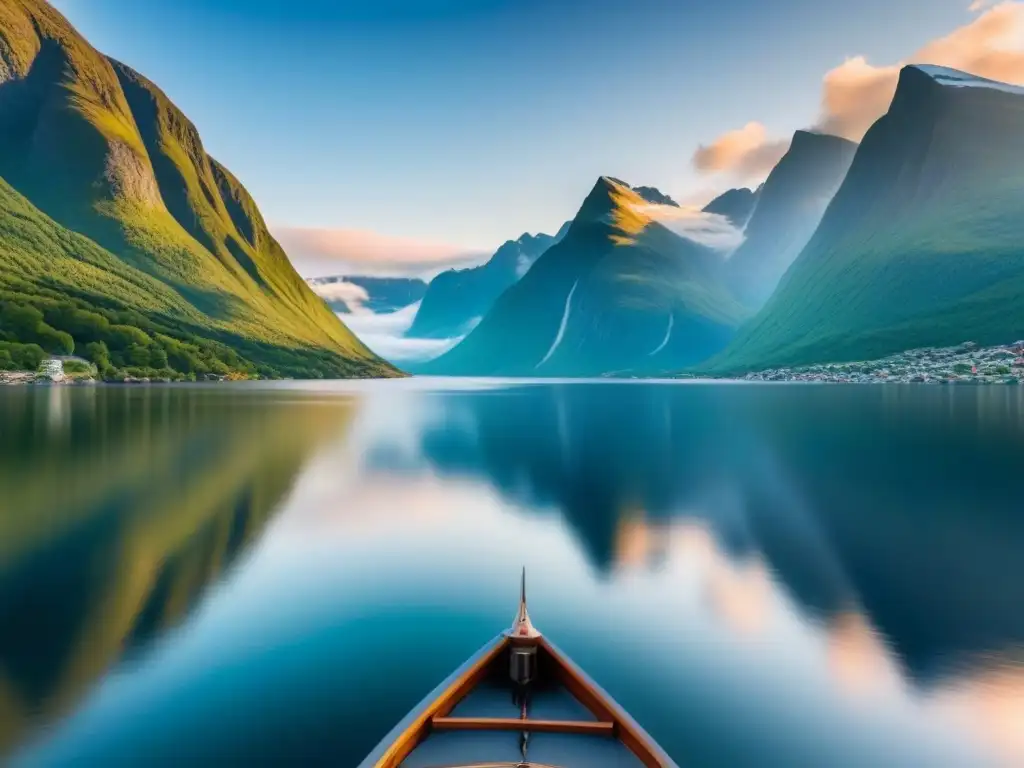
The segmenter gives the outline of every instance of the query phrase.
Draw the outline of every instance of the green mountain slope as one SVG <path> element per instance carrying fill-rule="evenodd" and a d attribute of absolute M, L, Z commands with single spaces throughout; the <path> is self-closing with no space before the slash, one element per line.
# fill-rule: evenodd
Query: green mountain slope
<path fill-rule="evenodd" d="M 133 272 L 155 277 L 167 290 L 160 291 L 183 321 L 182 341 L 194 336 L 240 348 L 242 372 L 258 369 L 267 375 L 385 375 L 393 370 L 365 348 L 299 277 L 268 230 L 254 202 L 233 174 L 208 156 L 196 129 L 156 86 L 129 68 L 100 55 L 44 0 L 0 0 L 0 176 L 37 210 L 31 217 L 40 228 L 67 240 L 68 230 L 92 240 L 89 257 L 83 257 L 77 245 L 64 255 L 94 260 L 96 250 L 104 251 Z M 13 257 L 13 245 L 0 241 L 6 262 L 0 285 L 16 282 L 22 306 L 45 286 L 37 277 L 41 273 L 74 287 L 72 276 L 49 269 L 47 251 L 18 246 L 20 257 Z M 97 273 L 88 293 L 91 306 L 145 314 L 153 308 L 118 290 Z M 42 263 L 17 267 L 19 263 L 38 258 Z M 173 323 L 162 329 L 174 337 Z"/>
<path fill-rule="evenodd" d="M 969 339 L 981 343 L 1002 343 L 1024 337 L 1024 223 L 1021 201 L 1024 190 L 1024 90 L 945 69 L 921 66 L 904 68 L 891 108 L 867 133 L 846 178 L 814 235 L 761 313 L 745 327 L 726 351 L 706 367 L 716 371 L 738 371 L 808 363 L 872 359 L 914 347 L 954 345 Z"/>
<path fill-rule="evenodd" d="M 723 280 L 723 261 L 714 252 L 676 235 L 644 214 L 647 202 L 627 186 L 607 177 L 600 179 L 583 204 L 563 240 L 546 251 L 520 281 L 506 291 L 479 324 L 458 346 L 423 367 L 425 372 L 452 375 L 589 376 L 618 373 L 657 373 L 704 359 L 726 345 L 744 311 L 728 293 Z"/>

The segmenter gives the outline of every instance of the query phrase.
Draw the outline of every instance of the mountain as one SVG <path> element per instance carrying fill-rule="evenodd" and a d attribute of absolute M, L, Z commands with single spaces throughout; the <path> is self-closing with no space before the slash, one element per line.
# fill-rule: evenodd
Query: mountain
<path fill-rule="evenodd" d="M 903 69 L 890 109 L 868 132 L 845 179 L 812 238 L 761 312 L 710 367 L 717 370 L 746 370 L 817 362 L 873 359 L 910 348 L 955 345 L 967 340 L 983 343 L 1001 343 L 1024 337 L 1024 218 L 1020 202 L 1024 193 L 1024 90 L 938 67 L 910 66 Z"/>
<path fill-rule="evenodd" d="M 375 314 L 392 313 L 416 303 L 422 299 L 427 289 L 427 283 L 418 278 L 402 278 L 351 276 L 333 276 L 306 280 L 316 294 L 326 301 L 334 312 L 346 314 L 363 308 Z"/>
<path fill-rule="evenodd" d="M 661 205 L 666 205 L 674 207 L 680 207 L 679 204 L 670 197 L 654 187 L 641 186 L 639 187 L 634 187 L 633 191 L 649 203 Z M 618 183 L 624 184 L 623 181 Z"/>
<path fill-rule="evenodd" d="M 649 203 L 628 186 L 603 176 L 586 198 L 563 240 L 546 251 L 520 281 L 508 289 L 475 329 L 455 348 L 424 366 L 424 372 L 451 375 L 592 376 L 624 372 L 655 373 L 704 359 L 727 344 L 743 312 L 725 288 L 722 258 L 713 251 L 673 233 L 646 214 Z"/>
<path fill-rule="evenodd" d="M 499 296 L 524 275 L 537 258 L 560 238 L 541 233 L 536 235 L 524 234 L 518 239 L 506 241 L 485 264 L 471 268 L 445 271 L 437 275 L 429 284 L 413 323 L 406 335 L 415 338 L 453 338 L 464 334 L 488 311 Z"/>
<path fill-rule="evenodd" d="M 158 87 L 128 67 L 99 53 L 45 0 L 0 0 L 0 300 L 5 319 L 0 340 L 6 344 L 38 342 L 57 352 L 104 342 L 108 352 L 90 352 L 112 368 L 129 367 L 180 375 L 206 372 L 302 376 L 369 376 L 395 373 L 351 334 L 296 273 L 282 248 L 272 237 L 253 199 L 232 173 L 206 153 L 197 129 Z"/>
<path fill-rule="evenodd" d="M 704 213 L 712 213 L 724 216 L 735 226 L 742 229 L 746 226 L 757 203 L 762 187 L 759 187 L 756 191 L 745 188 L 731 189 L 715 198 L 702 209 Z"/>
<path fill-rule="evenodd" d="M 787 269 L 813 235 L 828 205 L 841 184 L 853 159 L 858 145 L 845 139 L 825 134 L 797 131 L 787 153 L 774 168 L 757 195 L 757 205 L 752 207 L 746 226 L 744 243 L 730 256 L 730 283 L 739 299 L 756 309 L 764 304 Z"/>

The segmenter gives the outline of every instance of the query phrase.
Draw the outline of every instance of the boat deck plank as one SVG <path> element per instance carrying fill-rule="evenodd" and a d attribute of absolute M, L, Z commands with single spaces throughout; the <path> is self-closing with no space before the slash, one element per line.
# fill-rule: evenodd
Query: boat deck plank
<path fill-rule="evenodd" d="M 613 736 L 616 725 L 612 722 L 550 720 L 537 719 L 449 717 L 435 717 L 432 721 L 432 728 L 436 730 L 506 731 L 538 733 L 542 732 L 553 733 L 604 735 Z"/>

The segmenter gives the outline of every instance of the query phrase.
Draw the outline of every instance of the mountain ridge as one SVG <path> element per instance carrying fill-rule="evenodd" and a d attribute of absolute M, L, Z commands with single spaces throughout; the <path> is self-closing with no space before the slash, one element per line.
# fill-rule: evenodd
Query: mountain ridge
<path fill-rule="evenodd" d="M 434 277 L 428 285 L 419 309 L 405 336 L 412 338 L 453 338 L 465 334 L 483 317 L 503 291 L 519 280 L 541 255 L 564 236 L 566 229 L 564 225 L 556 236 L 525 233 L 515 240 L 508 240 L 483 264 L 474 267 L 447 270 Z"/>
<path fill-rule="evenodd" d="M 729 258 L 730 283 L 739 299 L 755 309 L 760 308 L 774 290 L 779 280 L 811 238 L 853 160 L 857 145 L 845 139 L 821 133 L 797 131 L 786 154 L 773 169 L 756 195 L 756 205 L 752 205 L 744 230 L 745 240 Z"/>
<path fill-rule="evenodd" d="M 176 312 L 197 321 L 178 341 L 191 344 L 190 336 L 244 350 L 242 369 L 267 375 L 320 371 L 321 375 L 392 375 L 395 371 L 352 335 L 298 276 L 281 247 L 269 233 L 256 205 L 239 180 L 207 154 L 195 126 L 153 83 L 123 64 L 99 54 L 53 7 L 41 0 L 1 0 L 0 29 L 0 175 L 40 215 L 53 222 L 39 224 L 45 230 L 78 232 L 127 266 L 158 280 L 178 295 Z M 43 270 L 25 269 L 26 259 L 48 258 L 21 241 L 19 260 L 9 257 L 0 288 L 19 282 L 19 290 L 0 299 L 15 307 L 32 306 L 51 315 L 47 322 L 64 322 L 52 303 L 62 301 L 69 307 L 125 314 L 139 309 L 95 282 L 91 297 L 77 296 L 74 281 L 56 274 L 62 297 L 44 296 Z M 137 339 L 146 348 L 159 345 L 148 331 Z M 160 320 L 161 334 L 175 334 L 174 324 Z M 14 197 L 7 213 L 24 206 Z"/>
<path fill-rule="evenodd" d="M 476 328 L 452 350 L 423 366 L 422 372 L 450 375 L 587 376 L 618 374 L 628 371 L 667 371 L 680 361 L 696 362 L 726 344 L 743 310 L 728 294 L 722 278 L 721 256 L 668 230 L 645 212 L 651 204 L 628 186 L 608 177 L 600 177 L 583 201 L 563 240 L 546 251 L 520 281 L 506 290 Z"/>
<path fill-rule="evenodd" d="M 731 346 L 705 366 L 715 371 L 739 371 L 808 363 L 874 359 L 912 348 L 953 346 L 969 340 L 983 344 L 1003 343 L 1024 337 L 1024 311 L 1018 298 L 1024 294 L 1024 224 L 1014 201 L 1020 197 L 1024 169 L 1024 95 L 1015 89 L 952 87 L 913 65 L 903 68 L 890 109 L 867 132 L 846 177 L 814 235 L 763 309 L 740 333 Z"/>

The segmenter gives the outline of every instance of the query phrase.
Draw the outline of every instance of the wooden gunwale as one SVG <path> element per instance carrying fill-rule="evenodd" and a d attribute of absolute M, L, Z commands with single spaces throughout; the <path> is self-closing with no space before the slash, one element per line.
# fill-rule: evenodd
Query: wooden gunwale
<path fill-rule="evenodd" d="M 479 658 L 476 663 L 469 667 L 426 707 L 417 716 L 397 738 L 375 764 L 375 768 L 398 768 L 409 755 L 427 736 L 432 719 L 436 716 L 445 717 L 466 696 L 485 675 L 491 665 L 508 646 L 507 638 L 495 643 L 491 650 Z"/>
<path fill-rule="evenodd" d="M 540 638 L 540 645 L 556 662 L 556 675 L 565 687 L 600 721 L 610 721 L 615 724 L 614 734 L 641 762 L 647 768 L 664 768 L 672 764 L 659 756 L 652 745 L 650 737 L 643 733 L 617 705 L 587 677 L 577 670 L 576 666 L 551 645 L 545 638 Z"/>
<path fill-rule="evenodd" d="M 392 731 L 362 763 L 360 768 L 399 768 L 405 760 L 433 731 L 505 731 L 562 733 L 614 737 L 633 754 L 645 768 L 679 768 L 631 717 L 579 667 L 550 643 L 533 627 L 526 608 L 525 569 L 521 584 L 520 607 L 512 629 L 482 648 L 394 727 Z M 550 720 L 530 719 L 524 702 L 519 718 L 450 717 L 452 711 L 491 671 L 494 664 L 510 646 L 534 646 L 548 658 L 554 668 L 553 676 L 594 716 L 595 720 Z M 527 762 L 505 763 L 499 761 L 475 764 L 481 768 L 546 768 L 542 765 Z M 474 768 L 463 764 L 460 768 Z"/>

